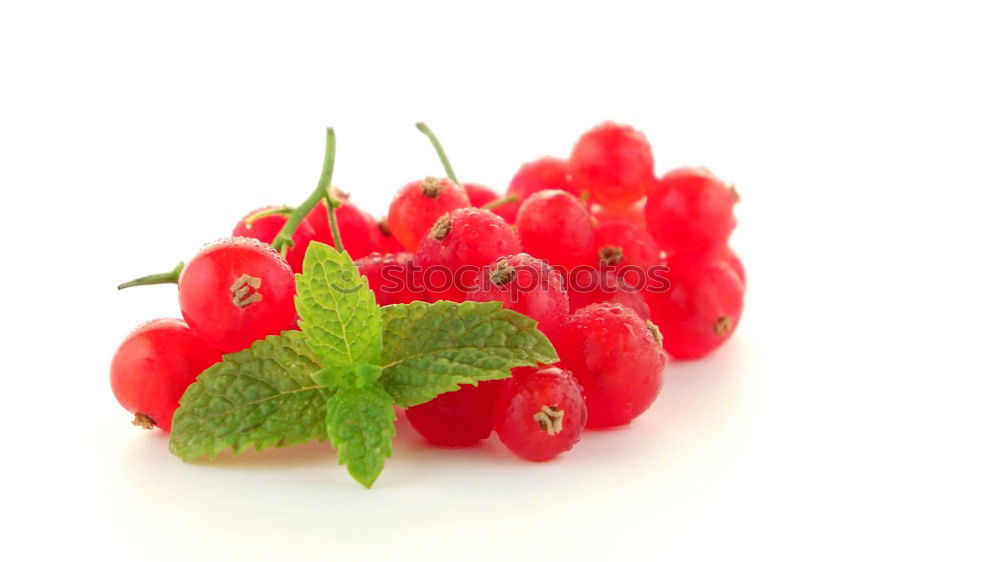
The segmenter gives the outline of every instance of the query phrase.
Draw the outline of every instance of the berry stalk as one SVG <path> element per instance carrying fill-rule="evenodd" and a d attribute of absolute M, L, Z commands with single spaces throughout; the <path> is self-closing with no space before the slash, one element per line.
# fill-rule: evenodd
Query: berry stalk
<path fill-rule="evenodd" d="M 431 130 L 427 124 L 423 122 L 417 122 L 416 126 L 418 130 L 428 137 L 432 144 L 445 170 L 447 177 L 458 186 L 462 185 L 458 180 L 447 156 L 441 144 L 436 136 Z"/>
<path fill-rule="evenodd" d="M 136 286 L 160 284 L 177 284 L 181 273 L 184 267 L 184 262 L 180 262 L 175 268 L 167 272 L 144 276 L 118 285 L 116 289 L 120 290 Z"/>
<path fill-rule="evenodd" d="M 334 198 L 328 193 L 331 187 L 336 145 L 334 129 L 329 126 L 326 130 L 326 144 L 323 167 L 317 186 L 304 202 L 293 210 L 285 224 L 275 237 L 272 245 L 284 258 L 287 254 L 288 249 L 293 246 L 292 235 L 305 217 L 322 199 L 329 201 Z M 333 232 L 337 250 L 343 251 L 335 217 L 331 209 L 330 225 Z"/>
<path fill-rule="evenodd" d="M 505 204 L 518 202 L 520 199 L 519 195 L 515 194 L 511 194 L 503 197 L 498 198 L 480 207 L 485 210 L 491 210 L 496 208 Z"/>

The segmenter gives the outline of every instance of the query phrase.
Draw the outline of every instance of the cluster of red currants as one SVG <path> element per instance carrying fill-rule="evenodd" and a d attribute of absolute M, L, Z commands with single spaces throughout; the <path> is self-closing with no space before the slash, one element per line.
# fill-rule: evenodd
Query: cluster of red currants
<path fill-rule="evenodd" d="M 495 432 L 514 453 L 529 460 L 548 460 L 573 447 L 584 429 L 626 425 L 646 410 L 658 395 L 667 358 L 691 359 L 705 356 L 726 341 L 741 320 L 745 282 L 742 263 L 728 246 L 738 193 L 704 168 L 681 168 L 656 178 L 651 147 L 643 134 L 626 125 L 604 123 L 582 135 L 566 160 L 548 157 L 522 165 L 503 196 L 481 185 L 458 182 L 432 133 L 422 127 L 437 147 L 450 179 L 429 177 L 401 187 L 381 222 L 353 205 L 342 192 L 303 211 L 271 206 L 250 213 L 238 223 L 231 238 L 204 247 L 186 267 L 147 282 L 175 280 L 179 285 L 182 320 L 158 320 L 139 328 L 120 346 L 112 367 L 112 385 L 118 399 L 143 424 L 168 430 L 179 397 L 196 376 L 224 354 L 246 348 L 254 341 L 296 326 L 294 272 L 300 272 L 306 247 L 312 239 L 342 248 L 352 256 L 381 306 L 422 300 L 494 301 L 536 320 L 562 357 L 559 365 L 513 369 L 512 378 L 464 386 L 404 412 L 416 431 L 433 444 L 449 447 L 471 446 Z M 268 244 L 288 251 L 284 256 Z"/>

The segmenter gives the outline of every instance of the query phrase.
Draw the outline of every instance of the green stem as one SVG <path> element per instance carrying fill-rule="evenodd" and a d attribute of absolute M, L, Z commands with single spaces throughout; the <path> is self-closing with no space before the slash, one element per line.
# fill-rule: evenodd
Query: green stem
<path fill-rule="evenodd" d="M 258 220 L 271 216 L 288 216 L 295 210 L 291 207 L 285 206 L 283 206 L 273 209 L 266 210 L 255 213 L 247 217 L 244 222 L 249 229 L 252 224 Z"/>
<path fill-rule="evenodd" d="M 333 128 L 326 128 L 326 144 L 323 168 L 316 188 L 303 203 L 294 209 L 289 216 L 285 224 L 275 237 L 272 246 L 284 257 L 289 249 L 293 246 L 292 235 L 305 217 L 319 202 L 328 197 L 328 192 L 331 185 L 335 154 L 335 137 Z"/>
<path fill-rule="evenodd" d="M 519 200 L 519 196 L 516 194 L 512 194 L 497 199 L 490 202 L 480 207 L 485 210 L 491 210 L 508 203 L 514 203 Z"/>
<path fill-rule="evenodd" d="M 457 185 L 461 185 L 456 176 L 448 158 L 441 144 L 436 136 L 426 124 L 419 121 L 416 125 L 417 129 L 429 138 L 444 168 L 449 179 Z"/>
<path fill-rule="evenodd" d="M 177 283 L 184 266 L 184 262 L 180 262 L 172 271 L 162 273 L 144 276 L 121 284 L 117 286 L 118 290 L 136 286 L 160 284 Z"/>
<path fill-rule="evenodd" d="M 335 210 L 341 206 L 341 201 L 328 193 L 326 197 L 329 223 L 335 247 L 339 251 L 343 252 L 344 251 L 336 215 Z"/>

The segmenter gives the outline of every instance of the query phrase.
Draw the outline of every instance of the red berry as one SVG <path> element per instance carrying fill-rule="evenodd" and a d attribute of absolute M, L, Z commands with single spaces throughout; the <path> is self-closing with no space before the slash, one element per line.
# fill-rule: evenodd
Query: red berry
<path fill-rule="evenodd" d="M 644 227 L 621 219 L 600 222 L 595 232 L 596 261 L 615 267 L 635 266 L 643 269 L 647 269 L 658 262 L 660 251 L 652 237 Z"/>
<path fill-rule="evenodd" d="M 405 252 L 405 250 L 388 228 L 387 218 L 383 218 L 375 224 L 376 229 L 375 236 L 377 248 L 377 252 L 384 254 L 388 254 Z"/>
<path fill-rule="evenodd" d="M 652 320 L 659 326 L 663 334 L 663 347 L 672 357 L 680 359 L 691 359 L 703 357 L 718 347 L 728 339 L 739 323 L 743 307 L 744 285 L 728 263 L 719 259 L 713 253 L 689 252 L 674 255 L 668 258 L 670 288 L 665 291 L 647 291 L 645 297 L 650 307 Z"/>
<path fill-rule="evenodd" d="M 254 341 L 290 328 L 297 319 L 293 299 L 295 288 L 294 276 L 288 264 L 270 247 L 255 239 L 238 237 L 220 240 L 204 247 L 185 267 L 178 281 L 181 312 L 186 322 L 197 335 L 208 344 L 226 353 L 238 351 L 247 347 Z"/>
<path fill-rule="evenodd" d="M 403 304 L 415 301 L 426 301 L 427 297 L 424 291 L 422 283 L 413 264 L 413 255 L 408 253 L 388 254 L 373 253 L 355 262 L 361 275 L 366 277 L 370 289 L 374 292 L 376 301 L 379 306 L 385 306 L 393 304 Z"/>
<path fill-rule="evenodd" d="M 533 194 L 543 190 L 556 189 L 566 191 L 575 195 L 580 195 L 570 177 L 566 161 L 549 156 L 523 164 L 510 182 L 507 194 L 518 196 L 518 202 L 513 203 L 506 206 L 515 217 L 522 203 Z"/>
<path fill-rule="evenodd" d="M 586 208 L 578 198 L 564 191 L 556 190 L 544 190 L 531 195 L 522 205 L 517 216 L 516 225 L 525 251 L 554 265 L 570 268 L 591 262 L 594 249 L 594 226 L 592 218 Z"/>
<path fill-rule="evenodd" d="M 287 221 L 287 217 L 279 215 L 272 215 L 260 218 L 256 220 L 248 226 L 246 220 L 250 217 L 260 212 L 278 209 L 278 206 L 269 206 L 258 209 L 247 214 L 233 229 L 232 236 L 254 238 L 266 244 L 271 244 L 278 233 Z M 292 235 L 293 246 L 287 252 L 286 259 L 294 273 L 301 273 L 305 252 L 309 242 L 317 237 L 315 231 L 310 224 L 302 222 Z"/>
<path fill-rule="evenodd" d="M 415 430 L 432 444 L 443 447 L 464 447 L 471 446 L 488 437 L 493 429 L 493 406 L 503 381 L 482 381 L 477 386 L 461 384 L 459 390 L 443 394 L 426 403 L 411 407 L 405 410 L 406 416 Z"/>
<path fill-rule="evenodd" d="M 115 397 L 126 410 L 136 415 L 133 423 L 150 429 L 154 426 L 170 432 L 173 415 L 184 392 L 200 373 L 221 359 L 221 353 L 201 341 L 181 319 L 156 319 L 140 326 L 125 339 L 115 353 L 111 367 L 111 386 Z"/>
<path fill-rule="evenodd" d="M 738 200 L 736 192 L 704 168 L 681 168 L 668 173 L 651 188 L 645 210 L 650 232 L 661 248 L 669 254 L 686 250 L 704 250 L 725 244 L 736 223 L 732 208 Z"/>
<path fill-rule="evenodd" d="M 462 301 L 465 293 L 472 289 L 476 277 L 483 267 L 493 262 L 499 257 L 519 253 L 521 249 L 521 242 L 516 232 L 500 217 L 489 211 L 476 208 L 462 208 L 450 212 L 440 217 L 421 244 L 416 260 L 424 272 L 428 294 L 438 300 Z M 440 283 L 435 279 L 439 276 L 443 278 Z"/>
<path fill-rule="evenodd" d="M 501 441 L 515 454 L 529 461 L 542 461 L 549 460 L 570 449 L 578 442 L 588 418 L 588 410 L 583 397 L 580 386 L 570 373 L 556 366 L 541 369 L 525 368 L 514 369 L 513 378 L 505 380 L 494 407 L 494 425 Z"/>
<path fill-rule="evenodd" d="M 641 319 L 646 320 L 650 319 L 650 310 L 639 287 L 630 285 L 626 280 L 619 279 L 615 271 L 580 268 L 573 270 L 567 284 L 567 292 L 569 299 L 571 311 L 575 311 L 588 305 L 604 302 L 625 306 L 634 310 Z"/>
<path fill-rule="evenodd" d="M 404 248 L 410 251 L 416 251 L 420 243 L 440 216 L 450 211 L 471 205 L 464 189 L 447 179 L 440 179 L 429 177 L 423 180 L 412 182 L 401 188 L 391 203 L 388 218 L 389 229 Z"/>
<path fill-rule="evenodd" d="M 510 309 L 535 319 L 538 323 L 538 329 L 554 341 L 562 333 L 569 311 L 569 305 L 562 276 L 545 262 L 526 254 L 523 253 L 498 259 L 496 263 L 486 267 L 476 280 L 476 286 L 467 296 L 468 300 L 479 302 L 498 301 L 503 303 L 504 308 Z"/>
<path fill-rule="evenodd" d="M 375 237 L 376 222 L 373 217 L 346 200 L 346 196 L 339 197 L 341 204 L 335 211 L 339 232 L 344 249 L 352 259 L 357 259 L 367 256 L 378 249 L 378 241 Z M 304 222 L 308 224 L 315 233 L 313 240 L 321 242 L 330 246 L 335 246 L 329 219 L 329 213 L 325 202 L 321 202 L 305 217 Z"/>
<path fill-rule="evenodd" d="M 659 333 L 654 325 L 641 319 L 633 310 L 619 305 L 604 303 L 587 306 L 570 315 L 565 333 L 558 346 L 562 365 L 571 371 L 584 388 L 589 416 L 587 427 L 611 427 L 628 423 L 645 411 L 653 402 L 661 389 L 665 356 L 660 348 Z"/>
<path fill-rule="evenodd" d="M 727 246 L 723 246 L 714 250 L 715 254 L 719 259 L 729 265 L 745 287 L 746 279 L 745 270 L 742 262 L 740 259 L 731 248 Z"/>
<path fill-rule="evenodd" d="M 499 195 L 491 189 L 483 185 L 471 183 L 462 183 L 470 202 L 470 206 L 475 207 L 481 207 L 498 199 Z"/>
<path fill-rule="evenodd" d="M 645 136 L 629 126 L 608 122 L 597 126 L 583 135 L 577 142 L 568 161 L 570 174 L 580 193 L 588 193 L 593 201 L 605 207 L 619 209 L 626 208 L 643 197 L 655 180 L 652 150 Z"/>
<path fill-rule="evenodd" d="M 591 206 L 591 213 L 599 224 L 611 220 L 621 220 L 646 228 L 645 203 L 645 198 L 628 207 L 623 209 L 616 209 L 604 207 L 595 204 Z"/>

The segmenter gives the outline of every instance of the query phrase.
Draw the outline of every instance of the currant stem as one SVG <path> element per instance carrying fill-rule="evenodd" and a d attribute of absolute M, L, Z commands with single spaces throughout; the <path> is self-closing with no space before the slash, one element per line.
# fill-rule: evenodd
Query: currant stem
<path fill-rule="evenodd" d="M 291 207 L 284 205 L 278 208 L 266 210 L 255 213 L 247 217 L 244 222 L 247 228 L 250 228 L 255 221 L 271 216 L 288 216 L 295 210 Z"/>
<path fill-rule="evenodd" d="M 480 207 L 485 210 L 491 210 L 496 208 L 505 204 L 518 202 L 520 197 L 516 194 L 511 194 L 494 200 Z"/>
<path fill-rule="evenodd" d="M 335 197 L 327 193 L 326 197 L 328 217 L 335 248 L 339 251 L 343 252 L 344 250 L 341 238 L 335 210 L 341 206 L 341 201 Z"/>
<path fill-rule="evenodd" d="M 116 289 L 120 290 L 136 286 L 160 284 L 177 284 L 184 265 L 181 261 L 174 269 L 168 272 L 161 273 L 144 276 L 118 285 Z"/>
<path fill-rule="evenodd" d="M 293 246 L 292 235 L 305 217 L 318 203 L 329 196 L 328 192 L 332 182 L 332 177 L 335 155 L 335 136 L 333 128 L 327 127 L 326 132 L 326 146 L 323 166 L 317 186 L 305 201 L 291 212 L 286 222 L 273 241 L 272 246 L 284 257 L 289 249 Z M 331 222 L 331 228 L 335 223 Z"/>
<path fill-rule="evenodd" d="M 429 138 L 444 168 L 449 179 L 460 187 L 461 185 L 456 176 L 448 158 L 441 144 L 436 136 L 424 122 L 418 122 L 416 125 L 417 129 Z"/>

